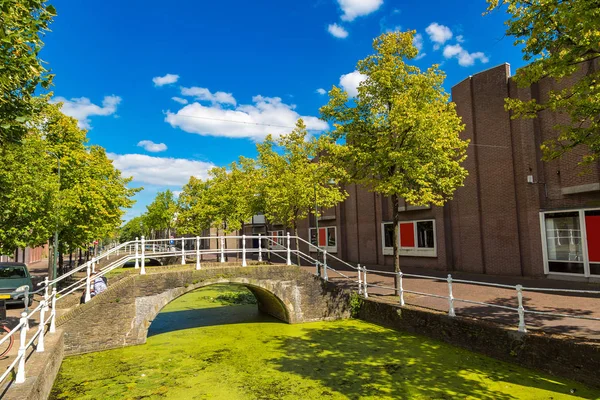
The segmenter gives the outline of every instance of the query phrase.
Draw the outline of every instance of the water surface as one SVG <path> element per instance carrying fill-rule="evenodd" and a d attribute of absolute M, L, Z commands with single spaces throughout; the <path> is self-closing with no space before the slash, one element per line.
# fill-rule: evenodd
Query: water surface
<path fill-rule="evenodd" d="M 255 304 L 246 304 L 250 298 L 246 289 L 233 286 L 212 286 L 185 295 L 169 304 L 151 325 L 148 342 L 144 345 L 65 358 L 51 395 L 52 399 L 366 399 L 539 399 L 600 398 L 600 393 L 573 382 L 554 378 L 422 337 L 395 331 L 357 320 L 350 320 L 289 325 L 259 313 Z M 574 388 L 575 396 L 569 394 Z"/>

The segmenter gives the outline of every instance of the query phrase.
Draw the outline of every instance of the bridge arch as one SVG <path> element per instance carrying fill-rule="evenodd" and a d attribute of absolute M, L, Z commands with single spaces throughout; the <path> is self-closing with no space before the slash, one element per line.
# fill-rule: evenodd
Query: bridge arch
<path fill-rule="evenodd" d="M 294 322 L 290 319 L 292 318 L 294 305 L 285 301 L 274 292 L 278 291 L 273 282 L 263 281 L 251 281 L 246 278 L 220 278 L 220 279 L 204 281 L 196 284 L 187 286 L 174 291 L 173 296 L 160 296 L 156 300 L 155 306 L 148 310 L 147 314 L 143 316 L 145 329 L 144 340 L 147 338 L 148 332 L 152 323 L 160 313 L 168 304 L 185 295 L 204 288 L 216 285 L 234 285 L 246 287 L 253 294 L 257 301 L 257 306 L 259 310 L 280 320 L 287 323 Z"/>

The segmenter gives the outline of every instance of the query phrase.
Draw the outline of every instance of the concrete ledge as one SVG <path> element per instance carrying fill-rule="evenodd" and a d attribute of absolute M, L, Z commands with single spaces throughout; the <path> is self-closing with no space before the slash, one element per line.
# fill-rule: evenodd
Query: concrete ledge
<path fill-rule="evenodd" d="M 6 386 L 0 396 L 4 400 L 46 400 L 50 393 L 59 370 L 64 356 L 64 336 L 62 330 L 58 330 L 53 334 L 47 333 L 45 337 L 45 351 L 41 353 L 33 351 L 28 353 L 26 367 L 26 381 L 21 384 L 15 384 L 14 381 Z"/>
<path fill-rule="evenodd" d="M 548 335 L 536 332 L 522 333 L 487 322 L 464 317 L 450 317 L 444 313 L 407 306 L 402 307 L 398 305 L 369 300 L 363 300 L 359 314 L 360 319 L 395 329 L 426 336 L 498 359 L 584 383 L 591 386 L 600 387 L 600 341 L 585 340 L 561 335 Z"/>
<path fill-rule="evenodd" d="M 600 191 L 600 183 L 593 183 L 589 184 L 580 185 L 576 186 L 564 187 L 560 190 L 562 195 L 566 195 L 584 193 Z"/>

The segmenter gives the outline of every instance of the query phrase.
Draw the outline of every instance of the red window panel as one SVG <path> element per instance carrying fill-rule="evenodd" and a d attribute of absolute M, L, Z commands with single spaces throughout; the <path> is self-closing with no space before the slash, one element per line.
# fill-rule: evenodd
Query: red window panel
<path fill-rule="evenodd" d="M 414 222 L 408 223 L 400 223 L 400 247 L 415 247 L 414 226 Z"/>
<path fill-rule="evenodd" d="M 600 262 L 600 216 L 594 215 L 586 215 L 585 218 L 589 262 Z"/>
<path fill-rule="evenodd" d="M 324 228 L 319 228 L 319 236 L 318 238 L 319 246 L 326 246 L 326 229 Z"/>

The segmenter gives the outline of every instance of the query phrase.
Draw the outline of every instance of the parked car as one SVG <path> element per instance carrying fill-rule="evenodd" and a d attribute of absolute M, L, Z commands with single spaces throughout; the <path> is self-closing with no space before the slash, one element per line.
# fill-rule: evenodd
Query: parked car
<path fill-rule="evenodd" d="M 26 265 L 24 263 L 10 262 L 2 262 L 0 265 L 0 295 L 10 295 L 10 298 L 5 298 L 6 304 L 21 304 L 25 305 L 25 292 L 23 287 L 25 286 L 29 287 L 29 298 L 28 306 L 32 305 L 33 297 L 32 291 L 33 293 L 34 288 L 31 277 Z"/>

